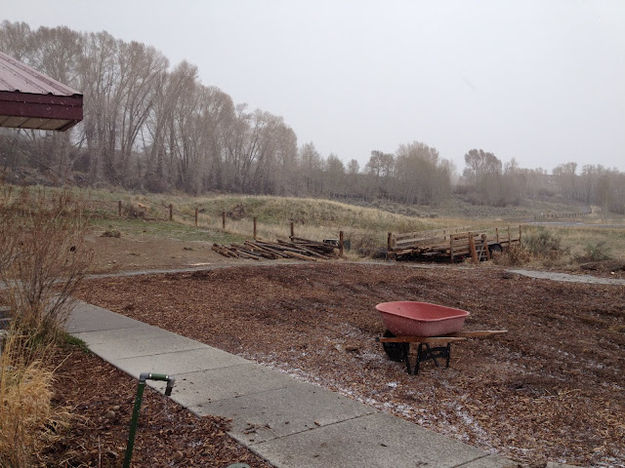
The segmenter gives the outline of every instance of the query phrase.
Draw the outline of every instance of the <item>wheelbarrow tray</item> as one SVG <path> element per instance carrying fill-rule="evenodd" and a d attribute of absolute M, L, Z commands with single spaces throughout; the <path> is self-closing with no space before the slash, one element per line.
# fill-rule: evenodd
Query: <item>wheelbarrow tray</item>
<path fill-rule="evenodd" d="M 404 335 L 428 337 L 446 335 L 458 332 L 462 329 L 466 318 L 469 314 L 467 311 L 425 302 L 403 301 L 396 301 L 377 304 L 376 309 L 380 312 L 384 325 L 393 335 Z"/>

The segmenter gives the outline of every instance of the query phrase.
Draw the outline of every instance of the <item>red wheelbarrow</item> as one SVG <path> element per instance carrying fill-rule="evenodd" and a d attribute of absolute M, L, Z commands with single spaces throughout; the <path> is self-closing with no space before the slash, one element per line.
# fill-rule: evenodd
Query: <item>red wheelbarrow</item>
<path fill-rule="evenodd" d="M 507 332 L 507 330 L 484 330 L 462 331 L 466 317 L 470 315 L 468 311 L 425 302 L 403 301 L 381 303 L 375 306 L 380 313 L 386 330 L 383 336 L 375 339 L 383 344 L 383 349 L 391 360 L 399 362 L 405 362 L 408 374 L 418 374 L 421 362 L 432 360 L 437 368 L 439 358 L 446 359 L 446 367 L 449 367 L 451 352 L 451 343 L 455 341 L 464 341 L 470 338 L 484 337 Z M 418 343 L 416 362 L 412 371 L 409 359 L 411 343 Z"/>

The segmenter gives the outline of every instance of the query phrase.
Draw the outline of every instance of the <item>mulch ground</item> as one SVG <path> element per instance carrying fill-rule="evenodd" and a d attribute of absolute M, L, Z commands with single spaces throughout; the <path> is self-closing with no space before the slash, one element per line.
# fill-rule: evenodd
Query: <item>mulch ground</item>
<path fill-rule="evenodd" d="M 128 434 L 128 429 L 136 392 L 137 381 L 96 356 L 76 347 L 60 349 L 54 359 L 58 368 L 55 374 L 55 388 L 54 404 L 69 408 L 72 414 L 70 426 L 57 443 L 41 456 L 48 466 L 76 467 L 80 466 L 121 467 L 124 458 Z M 197 417 L 173 401 L 146 387 L 143 400 L 131 466 L 152 467 L 223 467 L 236 462 L 244 462 L 253 467 L 267 468 L 271 466 L 226 435 L 228 421 L 220 418 Z"/>
<path fill-rule="evenodd" d="M 98 280 L 83 284 L 79 296 L 86 301 L 281 369 L 417 423 L 435 431 L 538 467 L 553 460 L 581 465 L 625 466 L 625 287 L 561 283 L 526 278 L 485 267 L 416 269 L 408 267 L 343 264 L 337 262 L 309 265 L 241 267 L 184 274 Z M 450 369 L 440 369 L 427 362 L 418 376 L 407 376 L 404 365 L 389 361 L 374 338 L 384 331 L 374 304 L 392 300 L 416 300 L 438 303 L 471 311 L 465 329 L 509 329 L 508 334 L 453 345 Z"/>

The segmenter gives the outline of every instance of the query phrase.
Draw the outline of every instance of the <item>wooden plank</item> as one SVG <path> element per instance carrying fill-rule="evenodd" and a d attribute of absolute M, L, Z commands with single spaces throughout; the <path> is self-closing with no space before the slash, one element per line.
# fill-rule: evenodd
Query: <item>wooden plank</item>
<path fill-rule="evenodd" d="M 293 252 L 289 251 L 285 251 L 285 254 L 290 257 L 308 261 L 318 261 L 316 258 L 307 256 Z"/>
<path fill-rule="evenodd" d="M 256 249 L 259 251 L 267 253 L 268 255 L 272 255 L 275 258 L 286 258 L 286 256 L 279 252 L 275 251 L 272 250 L 268 248 L 246 240 L 245 245 L 246 245 L 251 248 Z"/>
<path fill-rule="evenodd" d="M 469 239 L 469 246 L 471 257 L 473 263 L 478 263 L 477 251 L 476 250 L 475 243 L 473 235 L 472 236 L 470 232 Z"/>
<path fill-rule="evenodd" d="M 418 246 L 437 245 L 443 243 L 447 241 L 447 239 L 443 237 L 434 237 L 430 238 L 409 239 L 405 241 L 396 241 L 394 245 L 398 248 L 414 245 L 414 246 Z"/>
<path fill-rule="evenodd" d="M 426 343 L 430 344 L 466 341 L 467 338 L 463 337 L 448 336 L 432 337 L 408 336 L 397 336 L 395 337 L 382 337 L 378 339 L 379 342 L 386 343 Z"/>
<path fill-rule="evenodd" d="M 446 336 L 425 337 L 417 336 L 406 336 L 384 337 L 378 338 L 378 341 L 384 343 L 426 343 L 430 344 L 435 343 L 442 343 L 464 341 L 470 338 L 480 338 L 489 337 L 495 335 L 507 333 L 509 331 L 504 329 L 502 330 L 469 330 L 457 332 Z"/>
<path fill-rule="evenodd" d="M 502 330 L 470 330 L 462 331 L 448 335 L 451 337 L 476 338 L 486 337 L 499 334 L 503 334 L 509 331 L 504 329 Z"/>
<path fill-rule="evenodd" d="M 313 250 L 297 244 L 287 243 L 283 241 L 279 241 L 281 246 L 284 250 L 302 255 L 310 255 L 310 256 L 322 259 L 326 259 L 329 257 L 326 255 L 324 255 Z"/>

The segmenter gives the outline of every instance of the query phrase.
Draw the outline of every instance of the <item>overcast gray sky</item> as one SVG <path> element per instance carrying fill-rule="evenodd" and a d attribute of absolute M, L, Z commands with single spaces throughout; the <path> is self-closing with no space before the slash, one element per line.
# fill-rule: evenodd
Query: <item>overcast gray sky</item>
<path fill-rule="evenodd" d="M 464 166 L 463 153 L 474 147 L 491 151 L 504 161 L 515 157 L 523 167 L 553 168 L 558 163 L 600 164 L 625 170 L 625 0 L 561 1 L 313 1 L 172 1 L 2 0 L 2 19 L 28 22 L 32 27 L 65 25 L 81 31 L 106 31 L 119 38 L 149 43 L 162 51 L 174 64 L 185 59 L 197 65 L 203 83 L 220 87 L 237 101 L 283 116 L 296 132 L 300 144 L 312 141 L 323 155 L 333 152 L 346 161 L 354 157 L 364 164 L 373 148 L 393 153 L 399 144 L 417 140 L 437 148 L 443 157 L 453 160 L 461 171 Z"/>

